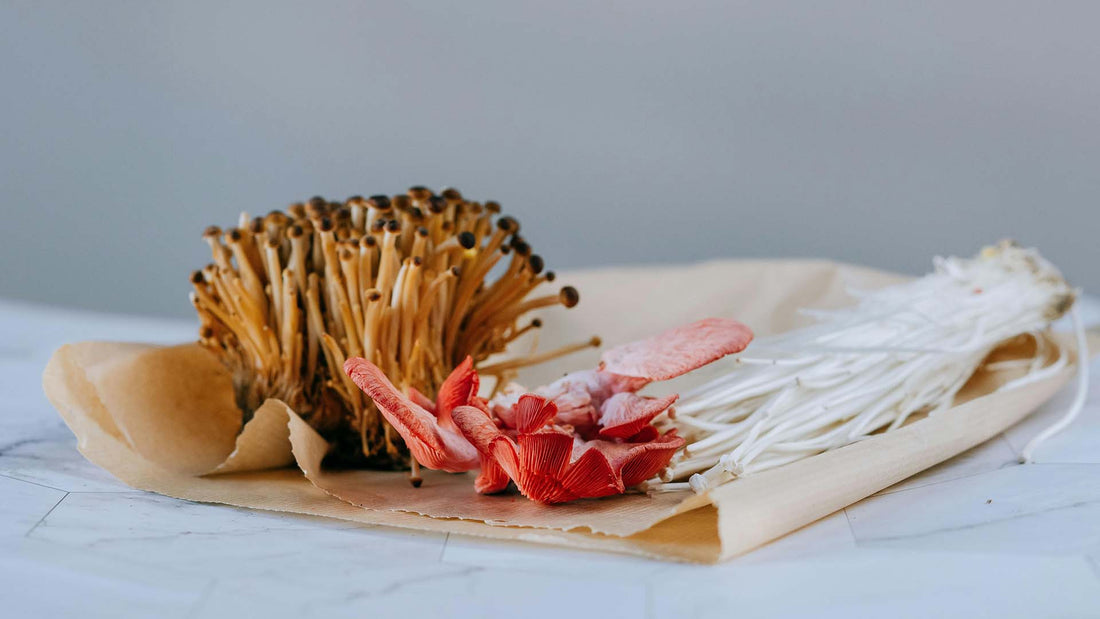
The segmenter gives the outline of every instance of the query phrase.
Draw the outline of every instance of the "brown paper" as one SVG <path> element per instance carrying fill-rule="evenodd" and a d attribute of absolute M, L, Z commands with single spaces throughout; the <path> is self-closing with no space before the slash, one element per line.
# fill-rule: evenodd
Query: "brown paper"
<path fill-rule="evenodd" d="M 1073 370 L 1014 390 L 991 393 L 1008 375 L 980 371 L 952 410 L 849 446 L 729 483 L 701 496 L 688 493 L 634 494 L 546 507 L 514 495 L 480 496 L 473 491 L 472 475 L 429 472 L 421 489 L 411 488 L 404 473 L 324 470 L 320 465 L 328 444 L 283 403 L 270 399 L 241 431 L 228 376 L 211 356 L 194 344 L 171 347 L 91 342 L 61 347 L 50 360 L 43 377 L 46 393 L 79 440 L 77 446 L 86 457 L 134 487 L 185 499 L 333 517 L 368 523 L 605 550 L 688 561 L 713 562 L 743 553 L 825 516 L 991 438 L 1038 407 L 1063 385 Z M 581 272 L 563 278 L 581 289 L 584 301 L 575 309 L 547 315 L 540 337 L 544 348 L 598 334 L 611 346 L 706 316 L 735 316 L 761 334 L 780 332 L 807 323 L 795 312 L 802 307 L 836 307 L 849 302 L 844 287 L 870 288 L 900 281 L 900 276 L 822 261 L 728 261 L 676 267 L 634 267 Z M 527 371 L 520 380 L 533 388 L 568 371 L 594 366 L 599 353 L 591 351 Z M 722 370 L 720 363 L 658 388 L 682 389 Z M 1034 355 L 1034 346 L 1004 354 Z"/>
<path fill-rule="evenodd" d="M 268 399 L 261 407 L 255 410 L 252 417 L 237 436 L 234 449 L 225 460 L 212 470 L 210 474 L 221 474 L 245 471 L 259 471 L 286 467 L 295 463 L 287 425 L 289 416 L 294 414 L 284 402 L 276 399 Z"/>

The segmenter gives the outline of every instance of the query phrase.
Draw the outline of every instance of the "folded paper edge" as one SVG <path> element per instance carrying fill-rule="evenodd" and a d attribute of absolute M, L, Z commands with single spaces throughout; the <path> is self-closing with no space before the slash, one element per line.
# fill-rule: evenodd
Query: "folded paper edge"
<path fill-rule="evenodd" d="M 95 423 L 107 434 L 133 448 L 130 443 L 114 420 L 106 406 L 98 396 L 94 387 L 86 373 L 72 357 L 73 348 L 86 342 L 62 345 L 52 353 L 43 371 L 42 378 L 42 389 L 48 400 L 68 427 L 79 437 L 75 426 L 77 420 L 67 405 L 75 396 L 72 391 L 78 387 L 92 399 L 84 408 L 88 418 Z M 75 383 L 64 380 L 63 376 L 69 376 Z"/>
<path fill-rule="evenodd" d="M 986 394 L 935 415 L 883 434 L 721 486 L 709 492 L 717 509 L 722 561 L 744 554 L 858 502 L 880 491 L 988 441 L 1025 418 L 1053 397 L 1072 377 L 1077 367 L 1075 363 L 1051 377 L 1015 388 Z M 770 509 L 759 509 L 763 496 L 773 505 Z M 784 505 L 778 509 L 773 506 L 776 502 Z"/>
<path fill-rule="evenodd" d="M 277 399 L 268 399 L 253 414 L 252 418 L 245 424 L 237 437 L 234 449 L 225 460 L 205 475 L 214 475 L 282 468 L 295 464 L 290 439 L 285 420 L 287 415 L 294 414 L 287 404 Z"/>
<path fill-rule="evenodd" d="M 370 526 L 379 525 L 439 534 L 449 533 L 487 539 L 519 541 L 542 545 L 632 555 L 661 560 L 694 563 L 714 563 L 718 558 L 718 543 L 688 545 L 662 538 L 668 531 L 646 531 L 635 539 L 559 530 L 510 527 L 494 527 L 481 522 L 434 519 L 405 512 L 385 512 L 360 508 L 318 490 L 317 502 L 296 507 L 271 496 L 261 501 L 231 501 L 208 485 L 233 479 L 234 474 L 202 478 L 181 475 L 164 469 L 147 460 L 125 443 L 121 436 L 112 435 L 95 420 L 86 414 L 87 399 L 94 396 L 94 390 L 79 395 L 72 390 L 70 380 L 81 377 L 79 370 L 60 348 L 50 359 L 43 373 L 43 387 L 48 399 L 77 438 L 79 452 L 91 462 L 103 468 L 130 487 L 182 500 L 196 501 L 284 513 L 329 517 Z M 694 516 L 691 529 L 712 529 L 717 536 L 716 512 Z M 279 474 L 290 469 L 261 471 L 266 475 Z M 304 475 L 299 478 L 301 484 L 315 488 Z M 180 490 L 179 484 L 187 485 L 186 490 Z"/>
<path fill-rule="evenodd" d="M 831 503 L 818 503 L 797 517 L 747 536 L 744 532 L 753 524 L 752 518 L 734 509 L 745 504 L 749 494 L 744 484 L 727 484 L 702 497 L 688 497 L 683 505 L 693 505 L 692 509 L 678 510 L 650 529 L 629 537 L 526 527 L 498 527 L 474 520 L 462 521 L 435 519 L 406 512 L 385 512 L 354 506 L 338 498 L 332 499 L 353 510 L 375 512 L 369 518 L 327 513 L 322 515 L 355 521 L 431 531 L 462 529 L 459 534 L 579 547 L 586 547 L 577 540 L 589 540 L 598 549 L 665 559 L 712 563 L 741 554 L 846 507 L 867 496 L 956 455 L 992 437 L 1028 415 L 1056 393 L 1072 374 L 1072 367 L 1047 380 L 1000 393 L 987 394 L 933 418 L 926 419 L 880 437 L 924 446 L 937 445 L 941 432 L 954 439 L 916 464 L 890 470 L 888 476 L 860 487 L 855 498 L 836 499 Z M 122 436 L 110 432 L 112 419 L 86 375 L 81 373 L 68 345 L 56 350 L 43 372 L 43 387 L 48 398 L 79 440 L 78 447 L 86 457 L 134 487 L 190 500 L 209 500 L 209 493 L 186 493 L 167 491 L 162 482 L 179 476 L 161 469 L 134 452 L 130 455 L 141 460 L 151 469 L 141 476 L 121 475 L 113 466 L 89 454 L 89 436 L 98 432 L 117 443 L 117 448 L 133 451 Z M 668 526 L 688 526 L 688 520 L 717 528 L 718 545 L 714 552 L 677 552 L 674 543 L 642 541 L 647 531 Z M 1024 405 L 1013 406 L 1010 415 L 986 413 L 988 426 L 962 436 L 952 436 L 950 427 L 973 422 L 963 415 L 971 409 L 1002 409 L 1006 406 L 991 406 L 990 398 L 1010 404 L 1020 396 L 1028 396 Z M 855 457 L 860 448 L 868 449 L 869 440 L 795 463 L 811 469 L 832 469 L 836 458 L 843 462 Z M 308 510 L 281 509 L 268 505 L 237 503 L 243 507 L 311 514 Z M 738 481 L 757 480 L 755 484 L 766 488 L 772 480 L 764 473 Z M 83 393 L 78 395 L 65 377 L 74 379 Z M 1090 350 L 1097 340 L 1097 332 L 1090 332 Z M 288 441 L 291 410 L 286 407 Z M 507 535 L 489 529 L 508 528 Z M 713 500 L 714 509 L 701 509 Z M 796 474 L 800 469 L 791 469 L 788 474 Z M 428 526 L 424 519 L 437 521 Z M 922 425 L 932 420 L 940 423 Z"/>

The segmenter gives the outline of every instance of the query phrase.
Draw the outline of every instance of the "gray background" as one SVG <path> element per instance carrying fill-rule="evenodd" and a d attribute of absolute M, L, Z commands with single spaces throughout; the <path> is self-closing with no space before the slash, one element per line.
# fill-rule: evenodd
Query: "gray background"
<path fill-rule="evenodd" d="M 1100 291 L 1100 206 L 1100 2 L 994 2 L 751 4 L 650 1 L 583 3 L 282 3 L 0 2 L 0 183 L 4 229 L 0 247 L 0 296 L 103 309 L 189 316 L 187 274 L 209 259 L 199 234 L 208 223 L 231 224 L 241 209 L 258 214 L 319 193 L 334 198 L 401 190 L 412 184 L 455 185 L 471 198 L 500 200 L 553 268 L 644 262 L 690 261 L 725 256 L 821 256 L 916 273 L 926 270 L 934 253 L 969 253 L 1005 235 L 1039 247 L 1079 285 Z"/>

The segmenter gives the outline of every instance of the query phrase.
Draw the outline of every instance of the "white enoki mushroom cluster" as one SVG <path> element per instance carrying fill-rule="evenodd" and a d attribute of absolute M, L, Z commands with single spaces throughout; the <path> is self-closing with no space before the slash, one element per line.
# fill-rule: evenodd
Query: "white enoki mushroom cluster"
<path fill-rule="evenodd" d="M 664 483 L 690 476 L 690 482 L 650 484 L 656 490 L 694 489 L 698 493 L 734 478 L 773 468 L 866 438 L 873 432 L 896 429 L 917 413 L 933 414 L 951 407 L 955 396 L 991 351 L 1010 338 L 1042 332 L 1072 306 L 1075 294 L 1056 268 L 1034 251 L 1007 242 L 985 249 L 974 259 L 936 258 L 934 272 L 917 280 L 874 291 L 856 292 L 857 306 L 840 310 L 808 312 L 821 320 L 814 326 L 756 341 L 737 360 L 737 369 L 683 395 L 676 409 L 675 424 L 690 441 L 661 477 Z M 1003 363 L 1026 365 L 1026 375 L 1003 388 L 1039 380 L 1062 369 L 1069 361 L 1062 353 L 1052 364 L 1045 365 L 1044 338 L 1036 338 L 1040 349 L 1033 359 Z"/>

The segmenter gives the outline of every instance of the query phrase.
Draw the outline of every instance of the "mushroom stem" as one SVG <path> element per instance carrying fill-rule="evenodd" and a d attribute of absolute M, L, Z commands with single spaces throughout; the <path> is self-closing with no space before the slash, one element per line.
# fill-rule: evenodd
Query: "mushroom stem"
<path fill-rule="evenodd" d="M 209 227 L 202 235 L 211 250 L 212 264 L 193 275 L 191 298 L 200 322 L 199 340 L 229 367 L 245 418 L 268 397 L 281 398 L 334 444 L 340 458 L 411 469 L 416 480 L 418 467 L 372 402 L 361 394 L 341 371 L 344 359 L 363 356 L 405 386 L 432 397 L 455 365 L 469 355 L 478 366 L 542 323 L 536 319 L 519 326 L 523 314 L 549 305 L 575 303 L 575 291 L 526 299 L 538 284 L 554 279 L 551 273 L 542 274 L 542 261 L 520 236 L 517 220 L 501 215 L 499 203 L 466 201 L 456 189 L 446 189 L 437 194 L 425 187 L 414 187 L 399 196 L 352 197 L 337 203 L 318 196 L 257 218 L 242 212 L 234 228 Z M 488 367 L 499 376 L 511 375 L 516 367 L 558 357 L 589 343 Z M 508 268 L 494 268 L 509 253 Z M 348 444 L 359 445 L 354 454 L 347 451 Z"/>
<path fill-rule="evenodd" d="M 587 341 L 567 345 L 554 350 L 484 366 L 479 368 L 479 372 L 490 375 L 541 363 L 590 348 L 599 347 L 602 343 L 599 337 L 594 336 Z"/>

